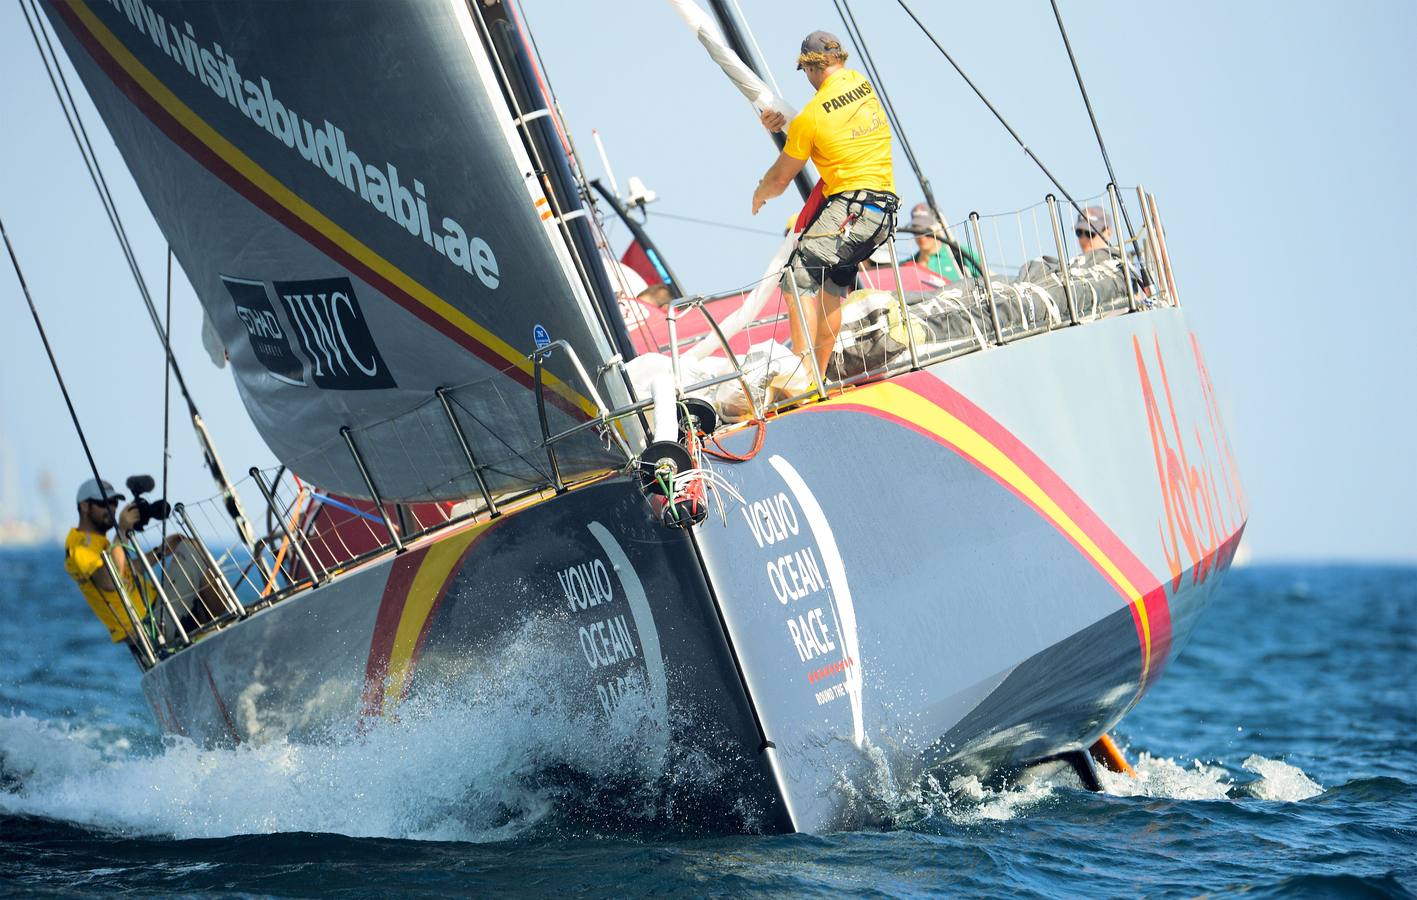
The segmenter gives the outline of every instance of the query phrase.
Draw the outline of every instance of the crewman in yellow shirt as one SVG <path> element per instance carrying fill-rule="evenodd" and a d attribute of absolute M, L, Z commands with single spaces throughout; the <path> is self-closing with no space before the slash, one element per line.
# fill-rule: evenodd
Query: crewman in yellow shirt
<path fill-rule="evenodd" d="M 784 115 L 769 109 L 760 116 L 765 127 L 775 132 L 787 127 L 786 145 L 753 192 L 752 210 L 755 215 L 767 200 L 781 195 L 810 158 L 824 182 L 825 201 L 803 231 L 782 288 L 790 293 L 793 281 L 801 297 L 805 322 L 799 321 L 794 304 L 788 304 L 794 351 L 805 361 L 810 347 L 820 372 L 825 372 L 840 329 L 842 299 L 852 290 L 859 264 L 890 236 L 899 200 L 895 192 L 889 123 L 874 88 L 861 73 L 844 67 L 848 55 L 835 35 L 815 30 L 802 41 L 796 67 L 804 72 L 817 94 L 788 125 Z"/>
<path fill-rule="evenodd" d="M 114 643 L 130 639 L 131 623 L 113 579 L 103 562 L 101 554 L 113 546 L 106 534 L 115 524 L 114 510 L 125 497 L 106 482 L 89 479 L 79 487 L 76 498 L 79 517 L 78 525 L 69 531 L 65 541 L 65 570 L 76 583 L 95 614 L 106 627 Z M 141 619 L 147 617 L 143 594 L 152 592 L 137 590 L 139 576 L 132 571 L 125 551 L 120 545 L 110 553 L 135 613 Z M 137 504 L 133 503 L 124 508 L 117 518 L 118 534 L 126 534 L 140 520 Z M 175 535 L 168 538 L 166 544 L 148 553 L 152 563 L 176 546 L 182 537 Z"/>

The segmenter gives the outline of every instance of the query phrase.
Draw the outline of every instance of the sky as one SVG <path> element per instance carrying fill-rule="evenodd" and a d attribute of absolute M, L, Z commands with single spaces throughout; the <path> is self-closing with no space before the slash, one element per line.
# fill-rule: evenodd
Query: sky
<path fill-rule="evenodd" d="M 1416 303 L 1409 294 L 1417 184 L 1409 159 L 1416 134 L 1417 3 L 1361 2 L 1343 7 L 1307 2 L 1061 3 L 1062 12 L 1121 185 L 1143 184 L 1158 197 L 1182 303 L 1205 351 L 1252 508 L 1245 539 L 1256 560 L 1417 560 L 1417 404 Z M 526 0 L 521 5 L 588 175 L 604 174 L 590 131 L 599 131 L 618 180 L 637 175 L 660 197 L 649 209 L 649 229 L 689 291 L 710 292 L 757 278 L 797 200 L 775 200 L 756 218 L 748 213 L 752 189 L 775 155 L 752 112 L 662 0 L 598 3 Z M 0 209 L 102 469 L 111 480 L 162 468 L 162 353 L 15 4 L 0 6 Z M 879 72 L 949 219 L 1037 204 L 1053 188 L 893 0 L 851 0 Z M 1010 0 L 976 4 L 913 1 L 923 21 L 1072 194 L 1094 196 L 1108 180 L 1048 3 Z M 10 466 L 19 496 L 0 501 L 68 526 L 73 491 L 88 469 L 7 259 L 0 273 L 0 467 Z M 174 349 L 230 471 L 274 461 L 245 415 L 229 372 L 214 368 L 200 347 L 198 303 L 178 268 L 172 289 Z M 817 28 L 844 33 L 830 0 L 737 0 L 789 101 L 800 107 L 812 90 L 792 64 L 802 35 Z M 151 289 L 164 297 L 166 247 L 98 117 L 84 98 L 82 112 Z M 184 415 L 173 414 L 170 497 L 191 500 L 212 494 Z M 908 204 L 921 197 L 898 153 L 896 179 Z M 37 488 L 42 471 L 55 482 L 47 502 Z"/>

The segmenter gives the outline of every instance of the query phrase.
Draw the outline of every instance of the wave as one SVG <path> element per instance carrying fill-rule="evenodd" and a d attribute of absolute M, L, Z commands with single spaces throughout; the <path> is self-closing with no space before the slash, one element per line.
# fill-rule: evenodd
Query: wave
<path fill-rule="evenodd" d="M 891 827 L 932 829 L 940 823 L 963 826 L 1009 821 L 1062 798 L 1087 796 L 1075 774 L 1063 765 L 1040 767 L 1007 781 L 983 781 L 971 774 L 952 778 L 935 773 L 921 774 L 907 784 L 888 764 L 885 755 L 874 749 L 867 753 L 873 769 L 871 776 L 840 787 L 852 791 L 853 824 L 886 823 Z M 1135 776 L 1099 769 L 1104 795 L 1111 797 L 1242 803 L 1254 800 L 1297 803 L 1325 794 L 1324 788 L 1293 764 L 1252 754 L 1234 771 L 1224 765 L 1193 760 L 1187 764 L 1141 751 L 1133 762 Z"/>
<path fill-rule="evenodd" d="M 673 829 L 706 817 L 719 819 L 718 828 L 756 830 L 758 812 L 734 790 L 738 770 L 728 750 L 707 737 L 692 746 L 670 745 L 664 711 L 654 709 L 642 685 L 630 684 L 610 720 L 571 708 L 551 688 L 558 680 L 546 675 L 563 657 L 550 642 L 529 631 L 450 689 L 409 697 L 394 719 L 379 720 L 364 734 L 352 732 L 319 744 L 296 744 L 283 739 L 225 749 L 204 748 L 183 737 L 166 737 L 154 751 L 134 750 L 122 734 L 17 716 L 0 719 L 0 813 L 46 817 L 128 834 L 197 838 L 284 832 L 322 832 L 354 836 L 483 842 L 505 840 L 541 829 Z"/>

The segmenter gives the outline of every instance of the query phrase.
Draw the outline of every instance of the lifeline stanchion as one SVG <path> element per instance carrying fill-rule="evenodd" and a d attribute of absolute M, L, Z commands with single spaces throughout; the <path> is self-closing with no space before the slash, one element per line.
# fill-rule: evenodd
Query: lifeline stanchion
<path fill-rule="evenodd" d="M 190 637 L 181 623 L 180 618 L 155 572 L 145 554 L 137 546 L 134 534 L 131 530 L 126 537 L 126 542 L 135 548 L 135 553 L 142 567 L 147 578 L 152 585 L 163 608 L 167 615 L 171 617 L 174 628 L 183 645 L 190 644 Z M 160 627 L 158 633 L 160 642 L 164 640 L 164 636 Z"/>
<path fill-rule="evenodd" d="M 969 215 L 968 219 L 974 243 L 979 255 L 979 260 L 988 304 L 996 343 L 1001 345 L 1005 343 L 999 314 L 992 287 L 992 277 L 979 225 L 980 217 L 978 213 L 972 211 Z"/>
<path fill-rule="evenodd" d="M 299 560 L 310 576 L 312 587 L 318 587 L 328 575 L 322 568 L 317 568 L 306 554 L 302 541 L 295 536 L 299 531 L 298 526 L 295 533 L 291 531 L 277 508 L 273 493 L 265 481 L 259 468 L 254 466 L 249 469 L 249 473 L 270 508 L 276 511 L 275 519 L 289 546 L 293 548 Z"/>
<path fill-rule="evenodd" d="M 558 459 L 553 442 L 550 440 L 549 421 L 545 406 L 545 394 L 543 380 L 543 351 L 548 348 L 541 348 L 533 354 L 533 379 L 536 392 L 537 410 L 543 445 L 546 451 L 552 477 L 553 488 L 556 494 L 564 493 L 566 489 L 560 470 Z"/>
<path fill-rule="evenodd" d="M 383 500 L 376 488 L 352 437 L 352 431 L 349 426 L 342 426 L 339 433 L 344 440 L 355 462 L 359 472 L 369 492 L 377 512 L 389 535 L 392 544 L 400 554 L 405 548 L 401 537 L 386 513 Z"/>
<path fill-rule="evenodd" d="M 157 664 L 156 655 L 139 618 L 127 594 L 127 590 L 109 551 L 104 549 L 101 553 L 102 561 L 120 599 L 130 623 L 131 629 L 129 634 L 132 638 L 146 669 Z"/>
<path fill-rule="evenodd" d="M 1107 191 L 1112 212 L 1113 227 L 1117 232 L 1117 249 L 1121 260 L 1129 298 L 1129 310 L 1135 313 L 1138 309 L 1138 301 L 1134 283 L 1132 279 L 1130 262 L 1127 253 L 1125 234 L 1130 231 L 1130 224 L 1128 219 L 1125 233 L 1119 224 L 1123 220 L 1119 218 L 1120 204 L 1116 183 L 1108 182 Z"/>
<path fill-rule="evenodd" d="M 499 516 L 500 512 L 482 474 L 482 468 L 477 462 L 460 424 L 457 420 L 447 395 L 447 389 L 439 386 L 435 391 L 460 447 L 476 479 L 481 494 L 491 517 L 495 518 Z"/>
<path fill-rule="evenodd" d="M 1056 197 L 1050 193 L 1045 199 L 1051 222 L 1051 226 L 1058 252 L 1058 262 L 1066 299 L 1068 304 L 1071 324 L 1075 325 L 1079 324 L 1079 319 L 1074 291 L 1072 283 L 1066 248 L 1063 236 Z"/>
<path fill-rule="evenodd" d="M 211 574 L 211 581 L 221 586 L 220 591 L 230 613 L 244 618 L 246 610 L 222 572 L 218 563 L 204 543 L 199 539 L 183 504 L 178 503 L 173 505 L 173 510 L 186 537 L 196 544 Z"/>
<path fill-rule="evenodd" d="M 910 315 L 904 293 L 895 241 L 895 217 L 892 213 L 890 235 L 888 239 L 891 262 L 903 327 L 906 331 L 907 341 L 912 371 L 921 368 L 914 333 L 914 329 L 910 320 Z"/>

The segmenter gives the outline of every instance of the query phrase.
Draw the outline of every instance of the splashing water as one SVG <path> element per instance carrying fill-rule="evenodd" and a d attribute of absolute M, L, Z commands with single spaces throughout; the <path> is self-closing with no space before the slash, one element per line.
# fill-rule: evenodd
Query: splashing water
<path fill-rule="evenodd" d="M 37 815 L 125 833 L 200 838 L 283 832 L 324 832 L 355 836 L 484 842 L 512 838 L 571 810 L 587 821 L 610 818 L 650 823 L 673 817 L 672 792 L 707 794 L 725 787 L 726 754 L 709 746 L 669 747 L 663 716 L 651 706 L 643 685 L 631 682 L 609 721 L 570 705 L 548 687 L 558 681 L 544 676 L 563 657 L 530 628 L 495 658 L 451 688 L 414 695 L 399 708 L 396 719 L 380 720 L 364 734 L 350 733 L 323 744 L 295 744 L 282 738 L 228 749 L 205 749 L 185 738 L 166 736 L 156 754 L 133 753 L 124 738 L 107 739 L 103 732 L 50 723 L 22 715 L 0 719 L 0 812 Z"/>

